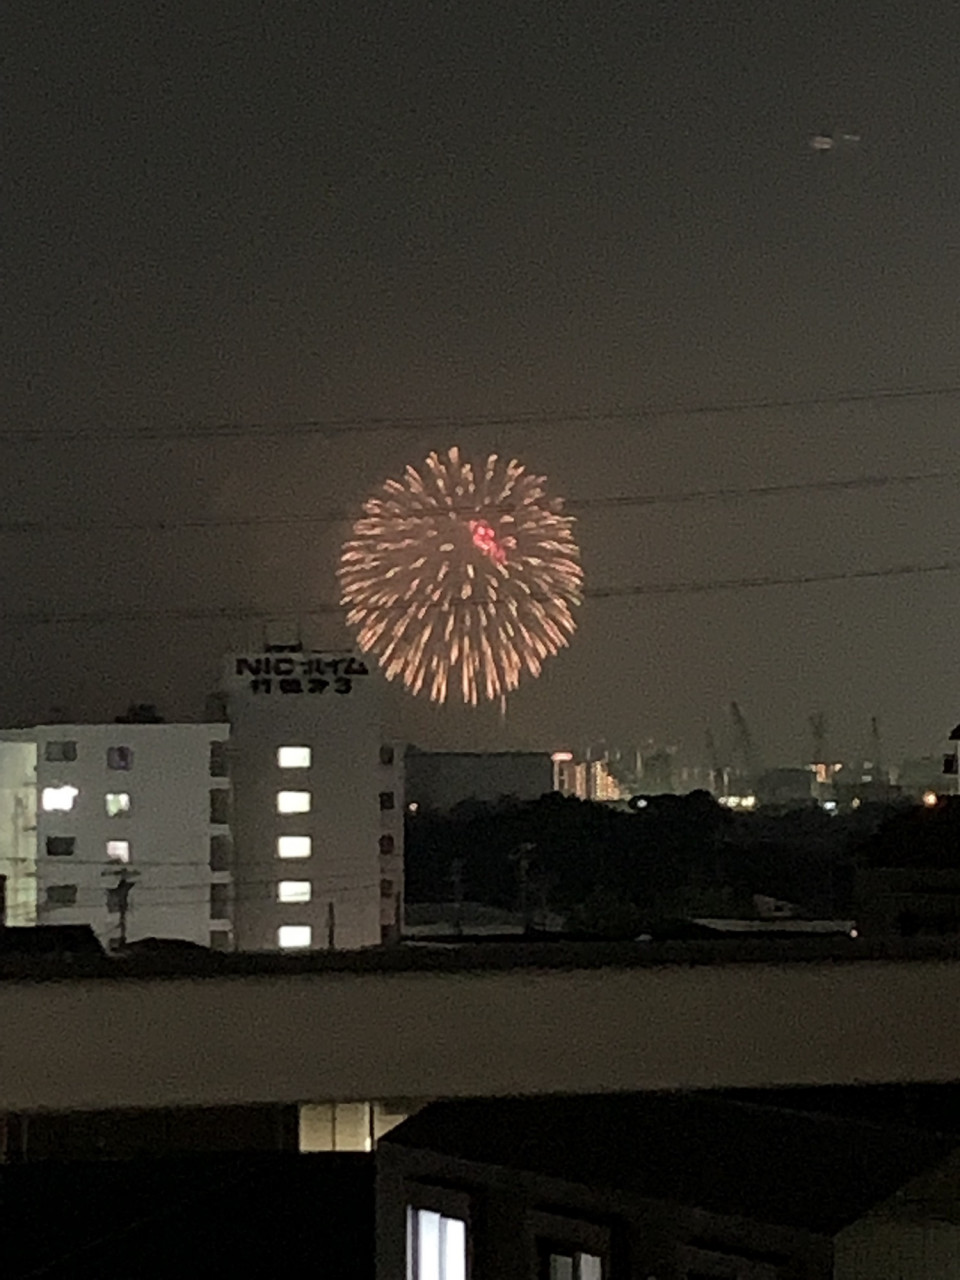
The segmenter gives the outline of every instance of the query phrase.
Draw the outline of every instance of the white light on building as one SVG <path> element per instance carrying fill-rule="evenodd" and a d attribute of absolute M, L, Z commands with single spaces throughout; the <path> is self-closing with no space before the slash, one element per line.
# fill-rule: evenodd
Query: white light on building
<path fill-rule="evenodd" d="M 130 842 L 126 840 L 110 840 L 106 842 L 106 852 L 108 859 L 125 863 L 129 862 L 130 858 Z"/>
<path fill-rule="evenodd" d="M 311 767 L 312 753 L 310 746 L 280 746 L 277 752 L 277 764 L 282 769 L 307 769 Z"/>
<path fill-rule="evenodd" d="M 311 901 L 312 885 L 309 880 L 283 880 L 278 883 L 278 901 L 282 903 L 302 903 Z"/>
<path fill-rule="evenodd" d="M 302 835 L 287 835 L 278 837 L 277 844 L 277 855 L 283 859 L 291 859 L 310 858 L 312 851 L 312 837 Z"/>
<path fill-rule="evenodd" d="M 41 804 L 44 812 L 67 812 L 73 809 L 75 800 L 79 793 L 76 787 L 68 785 L 44 787 L 42 791 Z"/>
<path fill-rule="evenodd" d="M 131 806 L 131 799 L 129 793 L 107 793 L 105 796 L 105 806 L 106 812 L 109 817 L 123 816 L 129 813 Z"/>
<path fill-rule="evenodd" d="M 277 936 L 278 947 L 285 950 L 294 949 L 309 949 L 312 944 L 312 928 L 308 925 L 286 925 L 278 927 Z"/>
<path fill-rule="evenodd" d="M 276 804 L 278 814 L 300 814 L 309 813 L 311 809 L 311 793 L 307 791 L 282 790 L 277 793 Z"/>

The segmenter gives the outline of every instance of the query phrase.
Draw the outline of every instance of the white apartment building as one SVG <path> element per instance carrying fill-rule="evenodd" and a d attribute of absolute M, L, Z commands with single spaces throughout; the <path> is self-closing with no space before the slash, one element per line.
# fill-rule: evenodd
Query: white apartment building
<path fill-rule="evenodd" d="M 231 725 L 236 899 L 234 922 L 238 950 L 350 949 L 377 944 L 396 935 L 401 924 L 403 893 L 403 752 L 382 738 L 377 679 L 355 653 L 308 650 L 294 644 L 230 657 L 223 681 Z"/>
<path fill-rule="evenodd" d="M 0 733 L 0 864 L 8 924 L 90 924 L 105 947 L 148 937 L 176 938 L 227 948 L 232 946 L 232 887 L 226 745 L 230 728 L 225 724 L 110 723 L 46 725 Z"/>

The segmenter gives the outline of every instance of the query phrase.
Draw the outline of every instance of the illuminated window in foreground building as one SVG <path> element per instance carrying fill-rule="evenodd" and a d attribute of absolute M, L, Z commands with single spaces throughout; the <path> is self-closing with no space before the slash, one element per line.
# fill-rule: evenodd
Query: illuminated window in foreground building
<path fill-rule="evenodd" d="M 129 813 L 131 805 L 131 801 L 129 793 L 107 793 L 105 796 L 105 804 L 106 812 L 109 817 L 116 817 L 125 815 Z"/>
<path fill-rule="evenodd" d="M 603 1280 L 602 1260 L 599 1256 L 577 1251 L 569 1253 L 553 1253 L 549 1254 L 548 1280 Z"/>
<path fill-rule="evenodd" d="M 278 945 L 280 949 L 308 949 L 312 943 L 312 927 L 307 925 L 284 925 L 279 928 L 277 932 Z"/>
<path fill-rule="evenodd" d="M 47 787 L 43 788 L 41 799 L 42 809 L 46 812 L 65 812 L 73 809 L 75 799 L 79 793 L 77 788 L 69 785 L 54 787 Z"/>
<path fill-rule="evenodd" d="M 281 814 L 297 814 L 310 812 L 311 806 L 311 793 L 307 791 L 289 791 L 285 790 L 277 793 L 277 812 Z"/>
<path fill-rule="evenodd" d="M 311 856 L 312 850 L 312 841 L 310 836 L 296 835 L 279 836 L 277 843 L 277 853 L 279 858 L 288 859 L 307 858 Z"/>
<path fill-rule="evenodd" d="M 110 840 L 106 842 L 106 852 L 108 859 L 125 863 L 129 862 L 130 856 L 130 842 L 126 840 Z"/>
<path fill-rule="evenodd" d="M 277 752 L 277 762 L 279 767 L 283 769 L 305 769 L 311 767 L 312 752 L 310 747 L 304 746 L 280 746 Z"/>
<path fill-rule="evenodd" d="M 409 1207 L 408 1212 L 408 1280 L 466 1280 L 466 1223 L 461 1219 L 447 1216 L 431 1210 Z"/>
<path fill-rule="evenodd" d="M 283 880 L 278 883 L 278 901 L 282 903 L 302 903 L 311 901 L 312 891 L 312 885 L 310 880 Z"/>

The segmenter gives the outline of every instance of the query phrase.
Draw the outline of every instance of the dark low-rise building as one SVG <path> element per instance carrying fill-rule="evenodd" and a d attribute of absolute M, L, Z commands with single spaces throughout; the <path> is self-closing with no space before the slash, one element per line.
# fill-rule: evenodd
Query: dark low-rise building
<path fill-rule="evenodd" d="M 888 1227 L 897 1214 L 876 1212 L 912 1180 L 944 1165 L 956 1139 L 705 1095 L 647 1095 L 436 1102 L 386 1136 L 378 1150 L 378 1280 L 820 1280 L 923 1275 L 918 1270 L 885 1270 L 877 1263 L 881 1255 L 906 1257 L 912 1246 Z M 950 1165 L 936 1183 L 940 1205 L 960 1203 Z M 856 1269 L 864 1256 L 873 1259 L 870 1272 Z"/>
<path fill-rule="evenodd" d="M 430 752 L 408 747 L 405 759 L 406 797 L 407 804 L 425 810 L 449 810 L 461 802 L 495 803 L 506 798 L 524 801 L 535 800 L 554 789 L 554 765 L 549 752 Z"/>

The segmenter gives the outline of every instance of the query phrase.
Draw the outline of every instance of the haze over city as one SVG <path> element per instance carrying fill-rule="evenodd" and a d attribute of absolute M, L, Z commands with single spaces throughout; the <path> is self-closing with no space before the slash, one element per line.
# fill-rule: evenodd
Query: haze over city
<path fill-rule="evenodd" d="M 152 700 L 170 717 L 199 718 L 225 652 L 262 639 L 261 615 L 304 618 L 306 640 L 345 645 L 334 574 L 340 546 L 365 494 L 435 448 L 516 456 L 571 502 L 588 590 L 573 643 L 500 709 L 438 709 L 391 692 L 393 730 L 426 746 L 515 747 L 658 739 L 696 749 L 738 699 L 770 763 L 809 753 L 808 715 L 825 710 L 836 755 L 866 751 L 871 716 L 879 716 L 891 757 L 932 750 L 953 722 L 956 572 L 913 572 L 953 562 L 957 360 L 956 152 L 960 128 L 952 50 L 956 11 L 940 4 L 920 29 L 909 13 L 824 4 L 802 12 L 565 3 L 534 12 L 528 5 L 262 8 L 248 3 L 89 13 L 43 1 L 10 15 L 4 119 L 9 204 L 4 241 L 4 402 L 0 586 L 6 646 L 0 693 L 3 723 L 43 720 L 58 706 L 75 718 L 110 718 L 132 699 Z M 692 493 L 796 486 L 793 492 L 688 498 Z M 844 131 L 859 141 L 822 151 L 810 139 Z M 870 399 L 891 388 L 944 394 Z M 756 579 L 837 578 L 761 587 Z"/>

